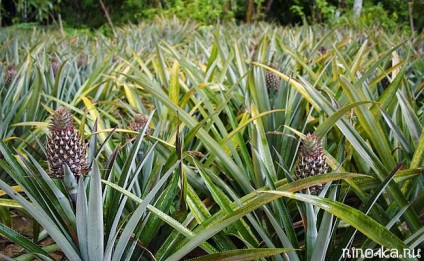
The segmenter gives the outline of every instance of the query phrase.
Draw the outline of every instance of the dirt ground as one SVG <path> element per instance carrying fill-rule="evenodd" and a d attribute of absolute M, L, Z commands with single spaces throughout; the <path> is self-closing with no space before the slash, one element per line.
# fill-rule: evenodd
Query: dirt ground
<path fill-rule="evenodd" d="M 18 211 L 14 211 L 12 214 L 12 219 L 13 221 L 12 228 L 16 231 L 30 239 L 32 239 L 33 222 L 32 218 L 24 215 Z M 20 246 L 1 236 L 0 237 L 0 253 L 8 257 L 12 258 L 26 253 L 26 251 Z M 45 246 L 53 243 L 52 238 L 48 238 L 44 240 L 38 245 Z M 56 259 L 54 260 L 64 260 L 62 255 L 59 253 L 51 255 Z M 0 260 L 4 260 L 1 257 Z"/>

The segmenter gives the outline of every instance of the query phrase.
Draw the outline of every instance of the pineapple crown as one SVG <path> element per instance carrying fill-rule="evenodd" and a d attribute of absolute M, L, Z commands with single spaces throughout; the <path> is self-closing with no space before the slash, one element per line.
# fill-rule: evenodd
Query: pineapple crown
<path fill-rule="evenodd" d="M 11 64 L 7 66 L 6 71 L 5 73 L 6 77 L 14 78 L 16 76 L 17 72 L 16 68 L 14 64 Z"/>
<path fill-rule="evenodd" d="M 321 154 L 323 150 L 321 138 L 315 134 L 311 133 L 308 133 L 305 137 L 302 142 L 301 151 L 302 155 L 307 156 L 315 156 Z"/>
<path fill-rule="evenodd" d="M 87 64 L 87 56 L 84 54 L 80 54 L 77 61 L 77 66 L 78 68 L 83 67 L 85 67 Z"/>
<path fill-rule="evenodd" d="M 258 60 L 258 52 L 259 46 L 258 46 L 259 44 L 258 43 L 254 45 L 252 49 L 252 61 L 257 62 Z"/>
<path fill-rule="evenodd" d="M 6 85 L 9 85 L 13 80 L 16 76 L 17 75 L 17 71 L 15 65 L 13 64 L 11 64 L 7 66 L 6 71 L 4 77 Z"/>
<path fill-rule="evenodd" d="M 138 123 L 144 123 L 146 122 L 148 117 L 144 114 L 143 113 L 139 113 L 134 116 L 134 121 Z"/>
<path fill-rule="evenodd" d="M 51 121 L 49 126 L 49 130 L 53 132 L 54 131 L 60 131 L 74 129 L 74 125 L 71 113 L 69 109 L 65 107 L 59 107 L 58 109 L 52 112 Z"/>
<path fill-rule="evenodd" d="M 9 66 L 8 64 L 6 71 L 8 72 L 12 72 L 16 73 L 16 68 L 14 64 L 10 64 Z"/>
<path fill-rule="evenodd" d="M 52 58 L 51 61 L 51 67 L 54 75 L 56 75 L 58 73 L 60 65 L 61 65 L 60 61 L 56 58 Z"/>
<path fill-rule="evenodd" d="M 270 62 L 268 66 L 273 69 L 277 69 L 278 66 L 275 62 L 271 62 L 271 64 Z"/>
<path fill-rule="evenodd" d="M 274 60 L 274 58 L 275 54 L 274 53 L 271 57 L 270 62 L 269 60 L 268 66 L 274 69 L 277 69 L 278 65 L 277 64 Z"/>
<path fill-rule="evenodd" d="M 132 123 L 131 121 L 130 126 L 131 130 L 136 131 L 138 131 L 142 130 L 147 123 L 148 119 L 148 116 L 142 113 L 137 113 L 134 117 Z M 150 129 L 148 126 L 146 133 L 148 134 L 150 133 Z"/>

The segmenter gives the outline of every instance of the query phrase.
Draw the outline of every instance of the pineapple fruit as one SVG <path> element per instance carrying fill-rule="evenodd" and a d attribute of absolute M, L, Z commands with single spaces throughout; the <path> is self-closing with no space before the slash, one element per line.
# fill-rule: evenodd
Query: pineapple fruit
<path fill-rule="evenodd" d="M 144 128 L 147 123 L 148 119 L 148 116 L 142 113 L 139 113 L 135 115 L 133 120 L 130 124 L 130 128 L 131 130 L 139 132 L 140 131 Z M 149 127 L 151 126 L 147 126 L 146 133 L 144 134 L 149 135 L 150 135 L 151 128 Z"/>
<path fill-rule="evenodd" d="M 302 142 L 300 149 L 298 162 L 295 169 L 296 179 L 301 179 L 309 177 L 326 173 L 328 168 L 323 150 L 321 138 L 314 134 L 308 133 L 305 138 Z M 322 184 L 318 184 L 310 188 L 311 194 L 317 194 L 322 188 Z"/>
<path fill-rule="evenodd" d="M 4 81 L 6 86 L 9 86 L 16 77 L 17 76 L 17 72 L 16 67 L 12 64 L 7 66 L 6 71 L 4 77 Z"/>
<path fill-rule="evenodd" d="M 81 175 L 81 174 L 88 171 L 86 160 L 86 145 L 82 139 L 80 133 L 75 128 L 70 110 L 64 107 L 60 107 L 52 113 L 50 125 L 49 124 L 50 135 L 48 136 L 46 145 L 47 159 L 51 173 L 54 177 L 63 178 L 64 174 L 63 164 L 66 164 L 78 179 Z"/>
<path fill-rule="evenodd" d="M 275 73 L 268 71 L 267 71 L 265 76 L 266 86 L 269 92 L 272 88 L 273 89 L 277 92 L 280 86 L 281 78 L 276 75 Z M 277 68 L 276 64 L 272 63 L 268 65 L 275 70 Z"/>
<path fill-rule="evenodd" d="M 56 76 L 59 71 L 61 65 L 59 61 L 59 60 L 56 59 L 56 58 L 52 58 L 54 59 L 51 59 L 51 65 L 52 71 L 54 76 Z"/>
<path fill-rule="evenodd" d="M 83 70 L 85 70 L 87 67 L 87 55 L 83 54 L 80 54 L 77 61 L 77 67 Z"/>

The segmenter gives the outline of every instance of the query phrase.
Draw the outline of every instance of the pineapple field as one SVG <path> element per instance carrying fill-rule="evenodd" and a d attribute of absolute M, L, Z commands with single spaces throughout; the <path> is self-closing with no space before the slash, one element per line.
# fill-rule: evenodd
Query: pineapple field
<path fill-rule="evenodd" d="M 418 260 L 424 255 L 424 133 L 424 34 L 407 35 L 397 30 L 389 32 L 377 27 L 339 25 L 333 28 L 322 26 L 298 26 L 284 27 L 263 23 L 237 25 L 232 23 L 213 26 L 156 17 L 156 21 L 115 27 L 109 35 L 91 31 L 12 27 L 0 30 L 0 108 L 0 259 L 11 260 L 358 260 L 368 258 Z M 17 217 L 29 220 L 29 231 L 22 231 L 16 221 Z M 4 250 L 12 246 L 17 250 L 12 253 Z"/>

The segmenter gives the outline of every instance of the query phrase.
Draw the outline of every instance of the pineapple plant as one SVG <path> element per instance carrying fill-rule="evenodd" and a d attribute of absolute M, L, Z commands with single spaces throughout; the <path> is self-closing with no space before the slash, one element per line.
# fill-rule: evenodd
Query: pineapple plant
<path fill-rule="evenodd" d="M 148 116 L 142 113 L 139 113 L 134 116 L 133 120 L 130 124 L 130 128 L 131 130 L 139 132 L 140 131 L 144 128 L 148 120 Z M 150 135 L 151 128 L 149 127 L 151 126 L 147 126 L 146 133 L 146 135 Z"/>
<path fill-rule="evenodd" d="M 281 78 L 279 77 L 274 73 L 270 71 L 267 71 L 265 76 L 266 86 L 269 92 L 272 88 L 273 89 L 277 92 L 280 86 Z M 274 63 L 272 57 L 271 62 L 268 66 L 274 69 L 277 69 L 277 64 Z"/>
<path fill-rule="evenodd" d="M 13 65 L 15 64 L 11 64 L 7 66 L 4 78 L 5 85 L 8 86 L 10 85 L 15 78 L 17 74 L 17 71 L 15 66 Z"/>
<path fill-rule="evenodd" d="M 299 156 L 295 171 L 296 179 L 301 179 L 309 177 L 326 173 L 328 168 L 323 150 L 322 142 L 320 137 L 314 134 L 308 133 L 305 138 L 302 142 L 300 149 Z M 318 184 L 310 188 L 311 194 L 317 194 L 322 188 L 322 184 Z"/>
<path fill-rule="evenodd" d="M 49 126 L 50 134 L 47 139 L 46 147 L 47 159 L 51 173 L 55 177 L 62 178 L 64 174 L 63 165 L 66 164 L 77 178 L 81 176 L 81 174 L 88 170 L 86 160 L 86 145 L 83 141 L 79 132 L 75 129 L 71 113 L 69 109 L 64 107 L 60 107 L 51 114 L 51 121 Z"/>

